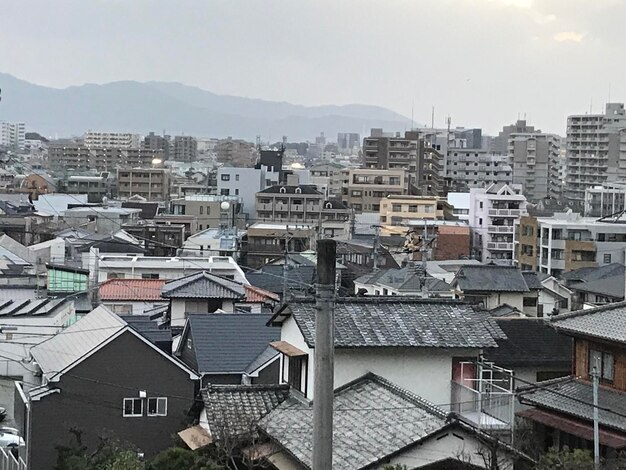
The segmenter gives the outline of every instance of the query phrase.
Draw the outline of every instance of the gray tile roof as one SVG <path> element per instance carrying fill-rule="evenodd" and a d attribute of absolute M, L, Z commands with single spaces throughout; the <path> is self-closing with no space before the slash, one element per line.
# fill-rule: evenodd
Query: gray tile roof
<path fill-rule="evenodd" d="M 543 285 L 541 284 L 541 280 L 538 273 L 533 271 L 522 271 L 522 275 L 526 283 L 527 287 L 531 290 L 542 289 Z"/>
<path fill-rule="evenodd" d="M 259 271 L 247 272 L 246 277 L 250 284 L 274 293 L 281 294 L 283 290 L 283 278 L 287 277 L 287 288 L 291 291 L 307 291 L 314 288 L 316 267 L 306 265 L 288 266 L 287 275 L 283 276 L 283 265 L 265 265 Z"/>
<path fill-rule="evenodd" d="M 431 435 L 446 426 L 446 412 L 423 399 L 390 383 L 386 380 L 373 374 L 367 375 L 336 390 L 334 400 L 333 445 L 333 470 L 360 469 L 381 461 L 392 454 Z M 307 468 L 312 468 L 312 448 L 313 408 L 306 403 L 292 396 L 272 411 L 258 423 L 264 433 Z"/>
<path fill-rule="evenodd" d="M 523 403 L 569 415 L 589 421 L 593 421 L 593 394 L 591 384 L 571 377 L 542 382 L 535 386 L 523 387 L 519 389 L 519 399 Z M 598 396 L 599 416 L 599 425 L 618 430 L 626 433 L 626 393 L 605 387 L 600 387 Z"/>
<path fill-rule="evenodd" d="M 356 282 L 371 284 L 377 284 L 390 287 L 401 292 L 412 292 L 410 293 L 420 292 L 422 288 L 421 281 L 424 275 L 413 267 L 405 267 L 398 269 L 390 269 L 382 270 L 359 277 Z M 427 284 L 430 292 L 445 292 L 450 291 L 451 286 L 444 281 L 438 279 L 433 277 L 427 277 Z"/>
<path fill-rule="evenodd" d="M 199 373 L 243 373 L 266 349 L 270 342 L 280 339 L 280 328 L 269 326 L 267 324 L 272 315 L 264 314 L 224 314 L 214 313 L 210 314 L 189 314 L 187 327 L 191 336 L 195 352 Z"/>
<path fill-rule="evenodd" d="M 478 311 L 472 306 L 455 301 L 417 299 L 410 297 L 371 296 L 362 298 L 338 298 L 335 307 L 335 348 L 375 347 L 424 347 L 447 348 L 476 348 L 497 347 L 496 339 L 506 337 L 492 318 L 486 312 Z M 315 337 L 315 304 L 312 299 L 298 299 L 293 301 L 274 315 L 273 321 L 279 323 L 289 315 L 293 316 L 309 347 L 314 347 Z"/>
<path fill-rule="evenodd" d="M 457 285 L 459 289 L 465 293 L 478 292 L 529 292 L 528 286 L 520 269 L 510 266 L 484 265 L 471 265 L 461 267 L 457 273 L 452 285 Z"/>
<path fill-rule="evenodd" d="M 240 300 L 245 298 L 245 290 L 243 285 L 228 279 L 204 271 L 167 282 L 163 287 L 161 291 L 161 296 L 165 298 L 175 298 L 229 299 Z"/>
<path fill-rule="evenodd" d="M 506 303 L 504 303 L 490 310 L 489 309 L 489 314 L 493 317 L 519 317 L 524 314 L 518 309 Z"/>
<path fill-rule="evenodd" d="M 559 330 L 566 334 L 579 335 L 583 335 L 626 344 L 626 302 L 618 302 L 595 308 L 552 317 L 552 324 Z"/>
<path fill-rule="evenodd" d="M 230 438 L 249 434 L 255 432 L 258 421 L 288 398 L 290 391 L 289 385 L 211 385 L 201 391 L 211 435 L 215 439 Z"/>
<path fill-rule="evenodd" d="M 499 366 L 507 367 L 512 366 L 532 366 L 536 367 L 545 366 L 562 367 L 564 371 L 569 371 L 571 367 L 572 349 L 572 339 L 565 335 L 558 333 L 546 320 L 533 318 L 509 318 L 507 319 L 496 319 L 497 324 L 504 332 L 508 338 L 497 340 L 498 347 L 485 351 L 485 357 Z"/>

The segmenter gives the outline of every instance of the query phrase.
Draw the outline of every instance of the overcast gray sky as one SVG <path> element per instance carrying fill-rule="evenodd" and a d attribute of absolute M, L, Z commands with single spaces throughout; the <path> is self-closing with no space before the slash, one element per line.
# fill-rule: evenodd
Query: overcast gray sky
<path fill-rule="evenodd" d="M 592 101 L 596 113 L 607 99 L 611 84 L 611 101 L 626 101 L 626 0 L 222 0 L 60 0 L 18 1 L 4 0 L 0 10 L 0 71 L 40 84 L 56 87 L 127 79 L 177 81 L 219 93 L 286 101 L 308 105 L 359 103 L 382 105 L 409 116 L 414 99 L 416 121 L 430 122 L 431 106 L 435 106 L 435 124 L 443 127 L 445 116 L 451 114 L 453 126 L 480 127 L 491 133 L 525 113 L 529 121 L 542 130 L 564 134 L 566 115 L 587 112 Z"/>

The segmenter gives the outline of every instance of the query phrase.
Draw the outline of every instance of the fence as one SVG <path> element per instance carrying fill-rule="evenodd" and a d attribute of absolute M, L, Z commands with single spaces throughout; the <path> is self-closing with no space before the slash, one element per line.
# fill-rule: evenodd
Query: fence
<path fill-rule="evenodd" d="M 26 470 L 27 468 L 26 464 L 21 457 L 15 457 L 11 451 L 0 447 L 0 470 Z"/>

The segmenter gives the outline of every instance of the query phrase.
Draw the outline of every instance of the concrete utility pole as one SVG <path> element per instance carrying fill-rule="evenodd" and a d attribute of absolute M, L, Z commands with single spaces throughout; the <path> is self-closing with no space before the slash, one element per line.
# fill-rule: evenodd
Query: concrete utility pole
<path fill-rule="evenodd" d="M 599 374 L 597 364 L 593 366 L 591 375 L 592 377 L 593 399 L 593 421 L 594 443 L 594 469 L 599 470 L 600 468 L 600 454 L 599 431 L 599 421 L 598 398 Z"/>
<path fill-rule="evenodd" d="M 380 230 L 380 226 L 378 225 L 374 225 L 375 231 L 375 235 L 373 243 L 373 270 L 374 272 L 378 271 L 378 262 L 379 250 Z"/>
<path fill-rule="evenodd" d="M 333 414 L 334 382 L 334 314 L 336 250 L 336 242 L 332 239 L 324 239 L 318 241 L 317 254 L 317 279 L 315 336 L 314 365 L 314 392 L 313 409 L 314 413 L 313 430 L 313 470 L 328 470 L 332 468 Z"/>

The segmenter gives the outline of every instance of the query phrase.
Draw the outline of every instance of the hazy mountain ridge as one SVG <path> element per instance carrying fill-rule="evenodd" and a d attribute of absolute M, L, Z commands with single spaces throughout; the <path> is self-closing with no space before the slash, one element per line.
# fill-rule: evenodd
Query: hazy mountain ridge
<path fill-rule="evenodd" d="M 257 134 L 266 139 L 279 140 L 283 134 L 291 140 L 311 139 L 322 131 L 333 140 L 338 132 L 368 132 L 371 127 L 382 127 L 389 130 L 403 130 L 409 122 L 407 118 L 383 107 L 354 104 L 339 106 L 331 105 L 311 107 L 282 102 L 215 94 L 199 88 L 171 82 L 153 82 L 119 81 L 101 85 L 89 84 L 59 89 L 36 85 L 0 72 L 0 86 L 2 93 L 0 104 L 0 120 L 25 121 L 29 129 L 35 130 L 45 135 L 60 136 L 79 135 L 89 129 L 107 131 L 125 131 L 145 133 L 151 130 L 159 133 L 164 130 L 170 134 L 183 133 L 208 137 L 222 137 L 231 136 L 253 140 Z"/>

